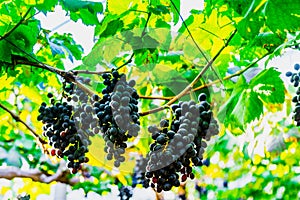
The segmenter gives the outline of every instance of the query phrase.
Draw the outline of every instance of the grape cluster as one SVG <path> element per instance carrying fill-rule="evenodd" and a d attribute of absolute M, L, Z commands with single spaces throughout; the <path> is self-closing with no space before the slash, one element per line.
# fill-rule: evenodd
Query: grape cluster
<path fill-rule="evenodd" d="M 149 187 L 149 183 L 147 184 L 145 184 L 145 177 L 146 167 L 149 160 L 149 158 L 148 156 L 145 158 L 141 156 L 141 157 L 136 160 L 136 164 L 134 168 L 134 172 L 132 178 L 132 187 L 135 188 L 137 184 L 139 184 L 143 185 L 143 187 L 147 188 Z"/>
<path fill-rule="evenodd" d="M 296 71 L 295 73 L 288 71 L 286 74 L 287 77 L 290 77 L 290 81 L 293 85 L 296 89 L 297 87 L 296 95 L 292 98 L 292 102 L 296 104 L 294 111 L 293 119 L 295 120 L 297 126 L 300 126 L 300 89 L 299 85 L 300 77 L 300 72 L 296 72 L 300 70 L 300 65 L 295 63 L 294 68 Z"/>
<path fill-rule="evenodd" d="M 204 140 L 208 141 L 213 136 L 219 134 L 217 121 L 213 117 L 210 109 L 210 105 L 206 100 L 206 95 L 203 93 L 198 96 L 199 104 L 197 104 L 193 101 L 185 102 L 179 102 L 179 104 L 175 104 L 171 107 L 174 114 L 173 118 L 160 120 L 160 126 L 149 126 L 148 130 L 152 135 L 152 139 L 156 141 L 150 145 L 149 161 L 147 165 L 146 182 L 147 183 L 158 192 L 171 190 L 173 186 L 178 187 L 180 184 L 180 179 L 183 183 L 189 176 L 192 180 L 195 176 L 192 171 L 192 166 L 202 166 L 202 164 L 204 149 L 207 145 Z"/>
<path fill-rule="evenodd" d="M 49 143 L 52 147 L 50 153 L 53 157 L 55 155 L 60 158 L 67 156 L 69 161 L 68 164 L 68 168 L 70 168 L 72 173 L 76 173 L 81 166 L 81 163 L 88 162 L 88 158 L 84 155 L 88 151 L 87 147 L 89 144 L 88 137 L 82 131 L 78 130 L 73 116 L 73 107 L 67 101 L 61 102 L 56 102 L 52 93 L 48 93 L 48 97 L 51 103 L 48 107 L 44 101 L 40 106 L 38 120 L 43 122 L 43 135 L 48 138 Z"/>
<path fill-rule="evenodd" d="M 119 74 L 117 70 L 113 70 L 112 73 L 104 73 L 102 77 L 106 86 L 102 91 L 103 97 L 100 101 L 98 101 L 93 104 L 93 108 L 98 118 L 101 132 L 103 133 L 103 137 L 106 143 L 104 150 L 107 154 L 106 158 L 109 160 L 115 159 L 114 164 L 115 167 L 119 167 L 121 162 L 125 162 L 125 157 L 121 155 L 125 153 L 125 149 L 127 146 L 126 141 L 130 138 L 137 136 L 140 129 L 139 124 L 138 101 L 139 96 L 134 88 L 135 83 L 134 79 L 128 82 L 127 83 L 125 74 Z"/>
<path fill-rule="evenodd" d="M 119 190 L 120 194 L 119 192 L 120 200 L 129 200 L 133 195 L 132 187 L 128 186 L 122 186 Z"/>

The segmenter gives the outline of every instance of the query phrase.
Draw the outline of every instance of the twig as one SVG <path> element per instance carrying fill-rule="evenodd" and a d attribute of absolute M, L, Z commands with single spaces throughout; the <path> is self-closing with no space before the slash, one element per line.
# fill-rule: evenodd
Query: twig
<path fill-rule="evenodd" d="M 234 36 L 236 34 L 237 30 L 235 30 L 228 39 L 225 44 L 217 53 L 206 65 L 201 71 L 189 85 L 177 95 L 171 99 L 168 103 L 160 107 L 156 108 L 155 109 L 140 113 L 140 116 L 144 116 L 150 114 L 163 110 L 171 105 L 179 99 L 188 93 L 193 89 L 193 87 L 198 81 L 202 76 L 209 68 L 218 57 L 222 51 L 226 48 L 231 40 Z"/>
<path fill-rule="evenodd" d="M 75 74 L 91 74 L 100 75 L 105 73 L 109 73 L 112 71 L 96 71 L 82 70 L 73 70 L 71 71 Z"/>
<path fill-rule="evenodd" d="M 151 12 L 148 12 L 148 14 L 145 25 L 144 24 L 144 29 L 143 29 L 141 37 L 143 37 L 146 33 L 146 29 L 148 25 L 150 18 L 152 14 Z"/>
<path fill-rule="evenodd" d="M 134 53 L 132 53 L 129 59 L 123 64 L 116 69 L 117 70 L 121 69 L 123 67 L 132 62 L 132 58 L 134 57 Z"/>
<path fill-rule="evenodd" d="M 130 9 L 129 11 L 135 12 L 139 12 L 147 14 L 149 13 L 147 11 L 139 10 Z"/>
<path fill-rule="evenodd" d="M 7 38 L 10 34 L 16 30 L 25 20 L 26 22 L 26 19 L 25 19 L 30 12 L 32 8 L 33 7 L 30 7 L 25 14 L 17 24 L 9 31 L 2 36 L 2 38 L 0 35 L 0 41 Z"/>
<path fill-rule="evenodd" d="M 171 97 L 157 96 L 149 96 L 139 95 L 139 98 L 142 99 L 148 99 L 163 100 L 170 100 L 175 97 Z"/>
<path fill-rule="evenodd" d="M 42 139 L 32 128 L 21 119 L 20 118 L 20 117 L 11 111 L 2 104 L 0 102 L 0 107 L 11 115 L 14 120 L 16 120 L 16 121 L 21 123 L 31 132 L 41 145 L 43 148 L 43 144 L 44 145 L 48 143 Z"/>

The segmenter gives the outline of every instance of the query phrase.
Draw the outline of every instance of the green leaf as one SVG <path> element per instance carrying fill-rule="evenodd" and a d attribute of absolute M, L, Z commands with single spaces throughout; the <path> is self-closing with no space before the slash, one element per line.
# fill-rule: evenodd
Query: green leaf
<path fill-rule="evenodd" d="M 285 30 L 292 31 L 298 31 L 300 26 L 300 5 L 298 1 L 290 0 L 269 0 L 267 3 L 266 9 L 265 14 L 266 12 L 266 25 L 275 33 L 279 31 L 280 32 L 285 32 Z"/>
<path fill-rule="evenodd" d="M 112 0 L 107 0 L 107 8 L 110 13 L 114 13 L 119 14 L 124 12 L 131 8 L 135 3 L 136 5 L 136 1 L 132 0 L 122 0 L 122 3 L 118 2 L 120 1 Z"/>
<path fill-rule="evenodd" d="M 27 56 L 24 52 L 28 54 L 32 54 L 33 48 L 37 41 L 37 37 L 39 33 L 39 21 L 35 20 L 32 20 L 26 24 L 22 24 L 15 29 L 5 40 L 1 40 L 0 43 L 0 61 L 12 62 L 11 61 L 11 56 L 12 54 L 27 57 Z"/>
<path fill-rule="evenodd" d="M 285 99 L 284 88 L 284 84 L 280 77 L 280 72 L 277 71 L 273 68 L 269 68 L 271 69 L 266 69 L 261 72 L 252 79 L 249 84 L 252 89 L 264 102 L 269 103 L 283 103 Z"/>
<path fill-rule="evenodd" d="M 114 37 L 112 37 L 105 40 L 99 40 L 94 46 L 91 52 L 84 58 L 83 63 L 88 66 L 94 66 L 101 63 L 111 63 L 116 59 L 118 54 L 121 52 L 122 46 L 124 43 L 123 41 L 119 40 Z"/>
<path fill-rule="evenodd" d="M 263 104 L 256 94 L 255 93 L 248 90 L 244 90 L 242 94 L 239 95 L 239 98 L 234 109 L 233 110 L 231 114 L 231 119 L 232 119 L 237 122 L 239 128 L 244 129 L 245 129 L 246 125 L 252 121 L 259 118 L 263 113 Z"/>
<path fill-rule="evenodd" d="M 150 35 L 147 34 L 143 36 L 142 39 L 142 48 L 155 49 L 159 44 L 159 42 L 155 39 L 150 36 Z"/>
<path fill-rule="evenodd" d="M 103 11 L 103 6 L 101 2 L 86 1 L 80 0 L 62 0 L 63 8 L 72 12 L 76 12 L 82 9 L 88 9 L 90 13 L 95 14 L 104 12 Z"/>
<path fill-rule="evenodd" d="M 118 31 L 122 29 L 124 25 L 123 21 L 119 19 L 114 19 L 116 20 L 109 21 L 106 26 L 106 30 L 105 28 L 100 35 L 100 39 L 102 37 L 114 36 Z"/>
<path fill-rule="evenodd" d="M 259 118 L 263 113 L 263 102 L 268 103 L 284 103 L 284 86 L 283 81 L 279 78 L 280 73 L 275 70 L 274 68 L 270 68 L 262 71 L 251 80 L 248 85 L 244 76 L 241 76 L 236 84 L 231 96 L 227 102 L 222 106 L 218 115 L 219 120 L 225 124 L 226 127 L 231 126 L 231 128 L 239 128 L 242 130 L 244 130 L 247 124 L 254 120 Z"/>
<path fill-rule="evenodd" d="M 160 15 L 169 13 L 169 10 L 167 6 L 163 5 L 157 5 L 155 6 L 149 6 L 148 9 L 149 12 L 154 14 L 156 15 Z"/>
<path fill-rule="evenodd" d="M 237 26 L 238 30 L 242 37 L 243 37 L 246 39 L 251 39 L 258 35 L 260 30 L 264 24 L 263 18 L 261 16 L 259 11 L 251 13 L 240 21 Z"/>
<path fill-rule="evenodd" d="M 171 11 L 173 15 L 173 21 L 175 26 L 177 24 L 179 20 L 180 6 L 180 0 L 173 0 L 171 1 L 175 4 L 173 5 L 172 3 L 171 7 Z M 177 12 L 174 6 L 175 5 L 179 12 L 179 13 Z"/>
<path fill-rule="evenodd" d="M 255 1 L 256 0 L 252 1 L 236 0 L 238 1 L 230 1 L 222 2 L 223 4 L 226 3 L 228 4 L 229 8 L 233 9 L 239 16 L 243 16 L 244 17 L 254 9 L 251 6 Z"/>
<path fill-rule="evenodd" d="M 64 10 L 69 11 L 70 11 L 70 18 L 76 22 L 80 19 L 81 19 L 84 24 L 89 25 L 94 25 L 99 24 L 98 18 L 97 14 L 103 12 L 103 6 L 101 2 L 86 1 L 80 0 L 62 0 L 62 6 Z"/>
<path fill-rule="evenodd" d="M 257 94 L 249 89 L 249 85 L 246 82 L 245 77 L 241 76 L 234 89 L 228 101 L 222 106 L 218 115 L 219 120 L 227 126 L 231 125 L 231 128 L 239 128 L 242 130 L 244 130 L 247 124 L 254 120 L 259 118 L 263 112 L 263 104 L 259 98 Z"/>

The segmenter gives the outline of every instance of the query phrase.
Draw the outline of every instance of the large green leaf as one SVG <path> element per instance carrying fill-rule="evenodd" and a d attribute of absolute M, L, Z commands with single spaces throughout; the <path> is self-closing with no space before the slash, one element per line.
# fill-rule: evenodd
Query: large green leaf
<path fill-rule="evenodd" d="M 27 56 L 27 54 L 32 54 L 33 48 L 37 41 L 37 37 L 39 33 L 39 21 L 35 20 L 32 20 L 26 24 L 22 24 L 15 29 L 6 39 L 2 40 L 0 40 L 0 61 L 12 62 L 11 61 L 11 54 L 18 55 Z"/>
<path fill-rule="evenodd" d="M 97 42 L 91 52 L 84 58 L 83 63 L 88 66 L 94 66 L 97 64 L 104 62 L 110 63 L 113 62 L 113 61 L 120 52 L 124 43 L 124 42 L 113 37 L 112 37 L 105 40 Z"/>
<path fill-rule="evenodd" d="M 242 75 L 236 84 L 234 89 L 230 97 L 224 105 L 222 106 L 218 115 L 219 120 L 227 126 L 231 126 L 233 128 L 239 128 L 242 130 L 244 130 L 247 124 L 256 119 L 259 119 L 263 112 L 263 102 L 268 103 L 284 103 L 284 88 L 283 81 L 279 78 L 279 74 L 274 68 L 270 68 L 262 71 L 257 75 L 247 84 L 245 79 Z"/>
<path fill-rule="evenodd" d="M 244 17 L 237 25 L 238 30 L 241 35 L 245 38 L 247 39 L 251 39 L 255 37 L 257 35 L 264 24 L 264 21 L 262 16 L 261 15 L 261 11 L 263 8 L 264 7 L 260 7 L 257 11 L 256 9 L 260 2 L 260 0 L 256 0 L 252 2 L 252 3 L 249 10 Z"/>
<path fill-rule="evenodd" d="M 283 32 L 287 30 L 290 31 L 295 31 L 299 30 L 300 24 L 300 5 L 299 1 L 291 0 L 270 0 L 267 2 L 266 11 L 266 23 L 269 27 L 274 33 L 278 31 Z"/>
<path fill-rule="evenodd" d="M 249 84 L 251 88 L 261 99 L 262 100 L 267 103 L 274 103 L 272 104 L 279 103 L 283 103 L 285 98 L 284 94 L 284 84 L 280 77 L 279 78 L 280 73 L 273 68 L 269 68 L 271 69 L 266 69 L 261 72 L 252 79 Z"/>

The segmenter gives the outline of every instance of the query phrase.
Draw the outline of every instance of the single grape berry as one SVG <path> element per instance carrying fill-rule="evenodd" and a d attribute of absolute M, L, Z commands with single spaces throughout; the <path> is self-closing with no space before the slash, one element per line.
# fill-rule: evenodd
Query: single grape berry
<path fill-rule="evenodd" d="M 294 74 L 292 72 L 288 71 L 287 73 L 286 71 L 286 76 L 289 77 L 290 77 Z"/>
<path fill-rule="evenodd" d="M 52 98 L 53 96 L 53 94 L 52 93 L 48 93 L 47 96 L 48 98 Z"/>
<path fill-rule="evenodd" d="M 294 65 L 294 69 L 298 71 L 300 69 L 300 65 L 298 63 Z"/>
<path fill-rule="evenodd" d="M 198 97 L 198 101 L 201 102 L 201 101 L 205 101 L 207 97 L 205 93 L 201 93 Z"/>

